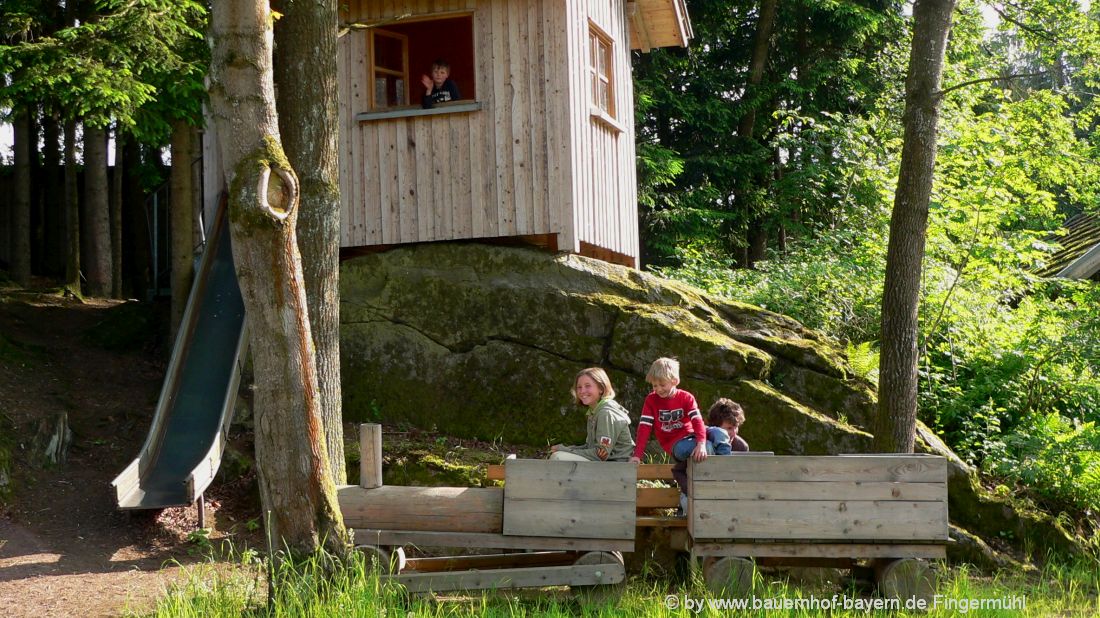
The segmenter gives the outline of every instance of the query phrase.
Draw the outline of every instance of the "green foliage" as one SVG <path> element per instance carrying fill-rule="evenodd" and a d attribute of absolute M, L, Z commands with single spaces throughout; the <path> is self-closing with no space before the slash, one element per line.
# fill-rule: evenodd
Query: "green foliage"
<path fill-rule="evenodd" d="M 0 21 L 8 25 L 4 32 L 4 44 L 0 46 L 0 72 L 11 77 L 11 83 L 0 92 L 0 109 L 43 104 L 47 112 L 103 127 L 116 120 L 138 137 L 152 144 L 167 139 L 169 119 L 186 119 L 193 123 L 200 122 L 203 82 L 208 53 L 202 35 L 206 15 L 204 5 L 193 0 L 99 0 L 90 13 L 75 13 L 76 25 L 66 24 L 57 4 L 25 0 L 11 3 L 0 9 Z M 92 8 L 92 2 L 80 6 Z"/>
<path fill-rule="evenodd" d="M 1068 213 L 1100 208 L 1096 97 L 1099 22 L 1087 18 L 1073 0 L 1045 0 L 1033 3 L 997 4 L 1006 16 L 994 37 L 987 32 L 977 3 L 960 2 L 948 51 L 936 178 L 930 208 L 920 302 L 920 413 L 963 457 L 1057 510 L 1095 511 L 1100 490 L 1095 467 L 1095 424 L 1100 418 L 1100 290 L 1096 285 L 1042 280 L 1035 275 L 1057 247 L 1055 232 Z M 721 244 L 706 235 L 679 242 L 677 266 L 656 269 L 722 295 L 782 312 L 849 344 L 850 361 L 865 368 L 877 345 L 889 210 L 900 148 L 898 88 L 887 87 L 876 93 L 863 91 L 859 110 L 780 115 L 800 130 L 774 141 L 792 155 L 768 193 L 794 205 L 793 211 L 818 214 L 786 226 L 794 240 L 751 270 L 737 270 Z M 878 75 L 899 75 L 897 53 L 882 57 Z M 1007 74 L 1027 75 L 1006 81 Z"/>

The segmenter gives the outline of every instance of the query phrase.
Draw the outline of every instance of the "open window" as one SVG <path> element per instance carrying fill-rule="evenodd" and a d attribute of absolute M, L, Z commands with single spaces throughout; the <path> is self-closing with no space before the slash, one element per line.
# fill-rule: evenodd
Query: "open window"
<path fill-rule="evenodd" d="M 591 85 L 591 104 L 593 111 L 610 119 L 616 119 L 616 105 L 614 89 L 613 41 L 607 34 L 594 23 L 589 21 L 589 74 Z"/>
<path fill-rule="evenodd" d="M 441 59 L 450 64 L 450 78 L 458 88 L 463 101 L 476 101 L 476 91 L 473 22 L 471 13 L 443 18 L 426 17 L 403 20 L 368 29 L 368 86 L 370 109 L 376 111 L 405 108 L 419 108 L 425 89 L 421 83 L 421 76 L 430 74 L 433 62 Z"/>

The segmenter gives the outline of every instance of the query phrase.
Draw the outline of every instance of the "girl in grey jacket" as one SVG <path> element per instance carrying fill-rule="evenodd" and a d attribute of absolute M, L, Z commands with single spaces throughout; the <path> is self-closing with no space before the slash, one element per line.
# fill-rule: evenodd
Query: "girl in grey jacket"
<path fill-rule="evenodd" d="M 635 443 L 631 435 L 629 415 L 626 410 L 614 400 L 615 392 L 606 373 L 602 368 L 592 367 L 583 370 L 577 374 L 571 392 L 575 402 L 588 407 L 586 444 L 578 446 L 553 445 L 550 460 L 579 461 L 629 461 Z"/>

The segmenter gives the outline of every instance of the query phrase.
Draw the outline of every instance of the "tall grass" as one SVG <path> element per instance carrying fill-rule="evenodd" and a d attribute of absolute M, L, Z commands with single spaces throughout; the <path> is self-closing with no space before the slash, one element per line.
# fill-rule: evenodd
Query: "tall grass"
<path fill-rule="evenodd" d="M 161 617 L 350 617 L 417 616 L 440 617 L 472 615 L 494 617 L 560 616 L 666 618 L 689 616 L 713 617 L 735 615 L 777 617 L 860 616 L 922 616 L 936 618 L 954 616 L 999 617 L 1100 616 L 1100 572 L 1094 563 L 1047 567 L 1038 574 L 1004 573 L 990 577 L 977 575 L 964 567 L 943 570 L 938 587 L 939 604 L 926 611 L 842 609 L 843 601 L 869 603 L 875 598 L 831 584 L 798 585 L 774 573 L 758 574 L 754 595 L 759 600 L 756 608 L 734 610 L 708 605 L 715 597 L 707 592 L 697 574 L 684 580 L 632 578 L 622 597 L 593 603 L 573 596 L 565 588 L 456 594 L 432 598 L 405 594 L 400 587 L 383 584 L 368 562 L 359 556 L 335 568 L 322 559 L 280 565 L 274 579 L 279 582 L 269 600 L 264 567 L 256 558 L 231 564 L 212 561 L 189 569 L 185 581 L 167 591 L 150 615 Z M 962 604 L 1002 598 L 1008 609 L 971 608 Z M 831 612 L 812 608 L 823 599 L 839 603 Z"/>

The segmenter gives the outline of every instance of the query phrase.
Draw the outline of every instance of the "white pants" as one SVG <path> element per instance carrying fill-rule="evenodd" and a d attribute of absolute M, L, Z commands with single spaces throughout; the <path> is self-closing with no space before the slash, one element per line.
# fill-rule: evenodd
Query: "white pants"
<path fill-rule="evenodd" d="M 549 460 L 564 461 L 591 461 L 587 458 L 570 452 L 560 451 L 556 451 L 550 454 Z"/>

